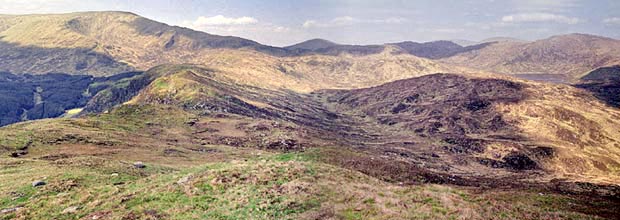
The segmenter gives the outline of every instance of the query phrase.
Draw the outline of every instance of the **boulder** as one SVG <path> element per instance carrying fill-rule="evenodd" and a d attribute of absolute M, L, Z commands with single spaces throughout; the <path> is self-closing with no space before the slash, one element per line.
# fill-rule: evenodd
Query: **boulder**
<path fill-rule="evenodd" d="M 22 208 L 21 206 L 16 206 L 18 207 L 8 208 L 0 210 L 0 214 L 6 214 L 15 212 Z"/>
<path fill-rule="evenodd" d="M 80 206 L 71 206 L 67 208 L 62 211 L 61 214 L 67 214 L 76 213 L 80 208 Z"/>
<path fill-rule="evenodd" d="M 44 181 L 39 180 L 35 181 L 32 183 L 32 185 L 33 187 L 37 187 L 42 186 L 48 184 Z"/>
<path fill-rule="evenodd" d="M 142 169 L 147 167 L 146 166 L 144 163 L 140 162 L 136 162 L 132 165 L 136 168 Z"/>
<path fill-rule="evenodd" d="M 191 174 L 190 175 L 183 177 L 177 181 L 178 186 L 179 185 L 183 185 L 189 182 L 193 177 Z"/>

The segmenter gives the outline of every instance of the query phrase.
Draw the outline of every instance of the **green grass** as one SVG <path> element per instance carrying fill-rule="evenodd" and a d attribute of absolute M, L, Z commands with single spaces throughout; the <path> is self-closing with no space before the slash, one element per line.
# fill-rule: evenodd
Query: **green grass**
<path fill-rule="evenodd" d="M 396 186 L 357 173 L 314 161 L 308 156 L 317 153 L 311 152 L 264 154 L 248 160 L 210 163 L 183 169 L 149 163 L 145 170 L 132 169 L 113 161 L 98 162 L 97 158 L 73 159 L 75 163 L 61 166 L 39 161 L 27 162 L 17 166 L 3 166 L 0 170 L 0 181 L 6 184 L 0 185 L 0 208 L 23 206 L 26 211 L 3 215 L 3 219 L 24 218 L 37 218 L 70 219 L 81 218 L 97 212 L 109 212 L 110 217 L 117 218 L 132 215 L 144 218 L 151 215 L 158 215 L 168 219 L 298 219 L 309 218 L 315 213 L 321 213 L 327 207 L 333 207 L 333 216 L 340 219 L 453 219 L 466 213 L 473 219 L 484 219 L 490 217 L 502 219 L 519 219 L 537 212 L 543 216 L 585 217 L 579 214 L 561 211 L 556 205 L 567 202 L 565 198 L 554 195 L 539 195 L 532 192 L 509 196 L 499 194 L 498 198 L 481 200 L 478 196 L 452 187 L 433 185 L 411 186 Z M 36 188 L 29 186 L 30 180 L 47 176 L 48 185 Z M 80 206 L 76 213 L 60 214 L 69 206 Z M 92 161 L 93 166 L 83 167 L 80 161 Z M 17 199 L 9 197 L 7 193 L 21 196 Z M 187 182 L 176 183 L 187 176 Z M 536 201 L 523 204 L 517 201 Z M 15 172 L 25 168 L 28 172 Z M 12 159 L 16 163 L 22 159 Z M 111 177 L 111 173 L 119 174 Z"/>
<path fill-rule="evenodd" d="M 331 162 L 340 158 L 359 158 L 359 153 L 333 148 L 311 148 L 301 152 L 282 153 L 216 145 L 207 147 L 217 149 L 217 158 L 206 155 L 199 157 L 190 152 L 187 157 L 161 157 L 156 153 L 144 161 L 148 166 L 144 169 L 133 168 L 131 158 L 138 148 L 144 148 L 142 152 L 157 151 L 173 146 L 183 150 L 182 144 L 194 148 L 198 143 L 173 142 L 174 145 L 156 146 L 162 140 L 180 138 L 189 128 L 185 123 L 195 115 L 173 108 L 151 105 L 125 105 L 109 113 L 78 119 L 55 119 L 14 125 L 11 129 L 0 129 L 1 145 L 15 149 L 34 139 L 32 151 L 26 158 L 10 158 L 0 154 L 0 209 L 23 206 L 19 212 L 1 215 L 0 219 L 80 219 L 96 213 L 108 213 L 110 219 L 120 219 L 124 217 L 176 219 L 304 219 L 323 218 L 350 219 L 484 219 L 492 218 L 507 219 L 557 218 L 582 219 L 592 217 L 563 209 L 577 202 L 565 196 L 550 194 L 539 195 L 535 192 L 487 193 L 472 193 L 468 189 L 451 186 L 427 185 L 403 186 L 374 178 L 355 171 L 342 168 Z M 112 153 L 78 155 L 53 161 L 37 159 L 41 156 L 56 153 L 59 147 L 70 145 L 69 151 L 78 150 L 82 143 L 78 141 L 49 144 L 62 135 L 75 134 L 93 143 L 104 141 L 119 142 L 145 136 L 151 123 L 169 131 L 166 137 L 141 146 L 113 145 L 93 145 L 89 150 L 115 149 Z M 31 187 L 32 181 L 44 179 L 48 184 L 41 187 Z M 74 205 L 80 207 L 76 212 L 62 214 L 63 210 Z M 195 159 L 191 166 L 182 163 Z"/>

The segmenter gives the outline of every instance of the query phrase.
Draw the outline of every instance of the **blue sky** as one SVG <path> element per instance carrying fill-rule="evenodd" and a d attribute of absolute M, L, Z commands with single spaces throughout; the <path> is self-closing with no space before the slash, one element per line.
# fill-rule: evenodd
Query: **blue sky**
<path fill-rule="evenodd" d="M 19 0 L 0 0 L 0 14 L 58 13 L 80 11 L 92 11 L 111 10 L 130 11 L 149 18 L 173 25 L 184 26 L 215 34 L 239 36 L 267 44 L 279 46 L 288 45 L 312 38 L 323 38 L 340 43 L 357 44 L 374 44 L 409 40 L 414 41 L 428 41 L 446 39 L 458 39 L 479 40 L 499 36 L 533 40 L 566 33 L 588 33 L 616 38 L 620 38 L 620 0 L 385 0 L 381 1 L 359 0 L 301 0 L 281 1 L 277 0 L 255 1 L 220 0 Z"/>

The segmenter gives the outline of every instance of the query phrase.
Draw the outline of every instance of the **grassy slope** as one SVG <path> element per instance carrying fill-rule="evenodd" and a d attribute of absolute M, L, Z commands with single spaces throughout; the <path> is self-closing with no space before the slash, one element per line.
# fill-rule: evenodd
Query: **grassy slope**
<path fill-rule="evenodd" d="M 509 219 L 579 219 L 590 218 L 582 214 L 561 209 L 576 201 L 567 196 L 539 194 L 532 192 L 475 193 L 467 189 L 436 185 L 402 186 L 383 182 L 356 172 L 343 169 L 311 160 L 303 153 L 276 154 L 268 152 L 259 152 L 243 160 L 212 162 L 190 168 L 183 168 L 147 163 L 147 169 L 139 170 L 118 161 L 110 161 L 95 157 L 81 157 L 54 163 L 34 160 L 13 159 L 3 162 L 1 191 L 6 193 L 0 198 L 0 208 L 24 207 L 17 212 L 2 216 L 3 219 L 69 219 L 99 216 L 103 219 L 137 218 L 186 219 L 305 219 L 327 218 L 340 219 L 486 219 L 490 218 Z M 30 180 L 46 177 L 48 185 L 38 188 L 29 186 Z M 226 151 L 237 151 L 228 147 L 218 147 Z M 78 207 L 76 211 L 67 211 L 69 207 Z"/>
<path fill-rule="evenodd" d="M 78 119 L 43 120 L 13 125 L 0 130 L 0 135 L 6 138 L 0 144 L 6 148 L 21 148 L 31 141 L 27 156 L 20 158 L 8 158 L 2 149 L 0 174 L 0 209 L 21 207 L 18 211 L 0 215 L 4 219 L 71 219 L 83 217 L 105 219 L 136 219 L 140 218 L 163 219 L 415 219 L 575 219 L 594 218 L 574 211 L 591 211 L 592 204 L 567 196 L 529 191 L 482 191 L 454 186 L 424 185 L 407 186 L 382 181 L 357 172 L 324 163 L 324 158 L 331 154 L 329 150 L 313 149 L 295 153 L 282 153 L 263 150 L 197 143 L 187 137 L 196 131 L 185 123 L 198 116 L 167 106 L 124 106 L 110 113 Z M 49 184 L 35 189 L 29 185 L 33 180 L 44 180 Z M 140 169 L 131 167 L 134 161 L 144 161 L 148 168 Z M 613 212 L 604 204 L 596 204 L 598 211 Z M 221 122 L 228 119 L 215 118 Z M 74 134 L 64 137 L 60 134 Z"/>

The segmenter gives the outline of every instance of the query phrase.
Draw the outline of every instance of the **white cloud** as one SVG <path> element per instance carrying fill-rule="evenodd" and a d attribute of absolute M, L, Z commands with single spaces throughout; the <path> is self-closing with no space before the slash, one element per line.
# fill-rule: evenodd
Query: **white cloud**
<path fill-rule="evenodd" d="M 407 21 L 407 19 L 398 17 L 393 17 L 381 19 L 364 19 L 356 18 L 348 16 L 343 16 L 341 17 L 337 17 L 333 19 L 326 21 L 308 20 L 304 22 L 302 26 L 305 28 L 314 28 L 319 27 L 323 28 L 328 27 L 338 27 L 354 25 L 359 24 L 398 24 L 403 23 Z"/>
<path fill-rule="evenodd" d="M 238 17 L 228 17 L 220 15 L 209 17 L 201 16 L 192 21 L 182 21 L 181 26 L 213 34 L 227 36 L 236 36 L 254 40 L 264 43 L 274 43 L 281 45 L 285 44 L 280 42 L 291 43 L 282 38 L 284 38 L 295 31 L 287 27 L 281 26 L 267 22 L 262 22 L 255 18 L 246 16 Z"/>
<path fill-rule="evenodd" d="M 603 20 L 603 23 L 611 25 L 620 25 L 620 17 L 610 17 L 612 18 L 607 18 Z"/>
<path fill-rule="evenodd" d="M 65 12 L 71 9 L 80 3 L 79 1 L 75 0 L 32 0 L 28 1 L 12 0 L 0 0 L 0 13 L 13 14 L 19 14 L 42 13 L 52 13 Z"/>
<path fill-rule="evenodd" d="M 420 27 L 422 28 L 417 28 L 414 30 L 421 32 L 431 33 L 444 34 L 454 34 L 461 33 L 467 31 L 463 28 L 459 28 L 441 27 L 438 28 L 434 27 Z"/>
<path fill-rule="evenodd" d="M 515 14 L 503 16 L 501 20 L 503 22 L 515 23 L 530 22 L 551 22 L 567 24 L 577 24 L 583 22 L 581 18 L 569 17 L 562 15 L 547 13 L 521 13 L 519 14 Z"/>
<path fill-rule="evenodd" d="M 512 5 L 513 3 L 515 9 L 519 11 L 531 11 L 544 12 L 542 11 L 549 12 L 566 12 L 566 11 L 580 6 L 582 0 L 512 0 Z"/>
<path fill-rule="evenodd" d="M 256 18 L 250 17 L 245 16 L 236 18 L 228 17 L 226 17 L 222 15 L 218 15 L 211 17 L 207 17 L 201 16 L 191 23 L 192 25 L 196 27 L 215 26 L 221 26 L 242 25 L 246 25 L 255 24 L 259 22 Z"/>

